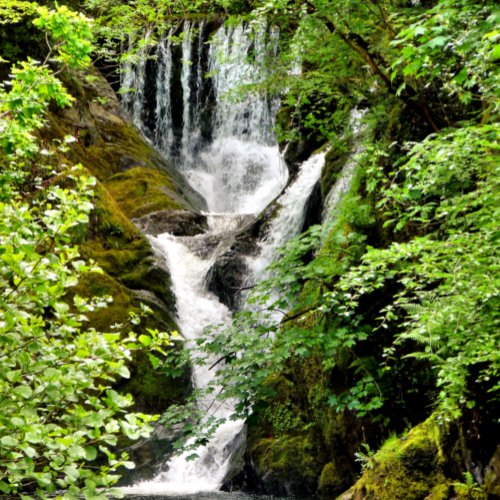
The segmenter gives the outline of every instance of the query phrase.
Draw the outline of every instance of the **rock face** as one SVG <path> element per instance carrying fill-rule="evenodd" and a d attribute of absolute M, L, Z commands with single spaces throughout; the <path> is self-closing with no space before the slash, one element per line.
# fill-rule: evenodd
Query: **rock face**
<path fill-rule="evenodd" d="M 87 233 L 80 236 L 80 250 L 84 258 L 94 260 L 105 273 L 91 273 L 83 277 L 77 287 L 69 292 L 69 298 L 76 293 L 84 297 L 97 296 L 110 296 L 113 300 L 109 307 L 89 317 L 90 325 L 105 332 L 114 324 L 127 322 L 129 312 L 140 314 L 140 304 L 148 305 L 154 313 L 143 320 L 140 328 L 157 328 L 167 332 L 175 329 L 175 300 L 170 288 L 170 276 L 167 268 L 155 255 L 147 239 L 131 222 L 131 218 L 147 218 L 152 212 L 162 214 L 146 219 L 150 227 L 158 220 L 161 227 L 174 227 L 180 233 L 190 234 L 204 230 L 204 219 L 196 212 L 204 206 L 204 202 L 141 134 L 123 112 L 116 95 L 104 78 L 97 71 L 92 70 L 62 75 L 62 79 L 75 100 L 71 108 L 51 111 L 40 138 L 47 143 L 71 134 L 76 140 L 66 154 L 68 163 L 80 163 L 97 179 L 91 223 Z M 130 368 L 131 379 L 118 384 L 120 388 L 133 394 L 137 410 L 154 413 L 163 412 L 173 401 L 181 401 L 190 389 L 189 369 L 179 379 L 171 379 L 160 373 L 154 373 L 146 357 L 136 355 Z"/>
<path fill-rule="evenodd" d="M 130 470 L 122 468 L 120 472 L 121 477 L 119 486 L 129 485 L 137 482 L 151 479 L 161 472 L 161 465 L 164 461 L 165 456 L 171 455 L 174 451 L 173 442 L 181 437 L 182 433 L 181 428 L 167 428 L 161 425 L 156 425 L 153 433 L 148 440 L 141 440 L 131 446 L 125 447 L 130 458 L 136 465 L 135 469 Z"/>
<path fill-rule="evenodd" d="M 497 474 L 492 472 L 498 465 L 498 447 L 486 469 L 486 480 L 479 471 L 480 467 L 471 460 L 471 445 L 470 432 L 466 430 L 467 425 L 467 417 L 460 423 L 451 425 L 441 422 L 433 416 L 416 426 L 401 438 L 393 437 L 388 439 L 377 453 L 363 456 L 363 473 L 357 482 L 345 493 L 339 496 L 337 500 L 363 500 L 367 499 L 394 500 L 452 500 L 482 500 L 498 498 L 498 487 Z M 464 475 L 460 472 L 464 470 L 469 470 Z"/>
<path fill-rule="evenodd" d="M 139 218 L 133 219 L 134 225 L 144 233 L 154 236 L 167 232 L 175 236 L 193 236 L 204 233 L 208 228 L 206 217 L 200 214 L 191 212 L 186 210 L 176 210 L 174 211 L 163 210 L 154 212 Z"/>
<path fill-rule="evenodd" d="M 299 435 L 293 436 L 284 436 L 273 438 L 263 438 L 255 442 L 247 452 L 250 458 L 250 462 L 255 475 L 257 490 L 263 493 L 280 496 L 293 496 L 302 497 L 312 495 L 316 490 L 318 477 L 321 471 L 315 458 L 311 453 L 315 447 L 307 436 Z"/>
<path fill-rule="evenodd" d="M 241 292 L 246 288 L 248 277 L 248 270 L 246 262 L 246 256 L 255 255 L 258 251 L 258 236 L 262 229 L 263 220 L 261 216 L 257 219 L 250 217 L 247 222 L 243 224 L 239 230 L 226 233 L 223 235 L 224 241 L 214 263 L 209 271 L 207 275 L 207 288 L 218 297 L 220 301 L 234 311 L 239 308 L 241 299 Z"/>

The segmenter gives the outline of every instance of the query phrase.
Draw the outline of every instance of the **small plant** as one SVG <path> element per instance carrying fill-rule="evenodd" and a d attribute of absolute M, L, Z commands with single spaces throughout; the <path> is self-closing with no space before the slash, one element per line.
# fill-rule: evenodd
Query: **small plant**
<path fill-rule="evenodd" d="M 362 443 L 360 448 L 355 454 L 355 461 L 359 463 L 363 472 L 367 470 L 373 469 L 375 465 L 375 451 L 371 449 L 368 443 Z"/>

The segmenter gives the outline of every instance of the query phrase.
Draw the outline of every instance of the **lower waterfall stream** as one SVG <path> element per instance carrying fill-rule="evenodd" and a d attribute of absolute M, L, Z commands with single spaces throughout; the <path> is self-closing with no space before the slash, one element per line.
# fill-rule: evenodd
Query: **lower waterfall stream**
<path fill-rule="evenodd" d="M 220 27 L 209 42 L 205 41 L 203 23 L 197 29 L 187 20 L 183 27 L 185 37 L 182 44 L 182 68 L 180 81 L 175 81 L 173 69 L 175 54 L 170 39 L 161 40 L 157 50 L 157 65 L 149 67 L 155 74 L 146 78 L 147 67 L 143 64 L 127 67 L 123 79 L 126 85 L 138 89 L 135 94 L 126 95 L 123 102 L 134 122 L 166 157 L 172 157 L 176 167 L 193 189 L 205 199 L 208 231 L 196 236 L 176 236 L 166 233 L 148 237 L 159 258 L 164 260 L 170 272 L 177 310 L 177 323 L 187 346 L 193 348 L 208 326 L 231 323 L 231 312 L 207 287 L 207 276 L 219 255 L 229 249 L 230 236 L 253 221 L 274 201 L 274 213 L 258 246 L 258 255 L 244 258 L 248 274 L 247 281 L 252 284 L 266 276 L 266 268 L 276 257 L 276 249 L 301 232 L 304 225 L 308 201 L 320 178 L 325 159 L 325 152 L 315 154 L 301 164 L 292 182 L 284 189 L 288 181 L 288 169 L 280 153 L 274 130 L 274 125 L 278 102 L 264 93 L 251 94 L 240 102 L 235 103 L 224 99 L 225 95 L 240 84 L 258 82 L 267 56 L 276 54 L 278 32 L 263 27 L 254 33 L 249 26 Z M 170 458 L 154 479 L 137 483 L 125 489 L 127 495 L 143 497 L 164 495 L 173 498 L 254 498 L 240 494 L 218 493 L 236 456 L 240 457 L 245 444 L 246 430 L 243 422 L 228 419 L 233 412 L 232 402 L 221 402 L 211 396 L 197 401 L 199 409 L 216 418 L 227 418 L 205 446 L 196 450 L 197 459 L 185 460 L 192 451 Z M 202 100 L 208 80 L 200 77 L 207 68 L 212 71 L 211 87 L 213 95 L 210 140 L 204 140 L 201 128 L 206 103 Z M 205 389 L 215 377 L 210 362 L 193 370 L 193 386 L 197 389 Z M 171 92 L 176 85 L 182 89 L 182 106 L 176 110 Z M 156 81 L 152 103 L 147 100 L 146 81 Z M 144 110 L 152 105 L 156 111 L 153 125 Z M 344 181 L 339 194 L 347 189 L 351 176 L 340 176 Z M 252 46 L 257 56 L 252 63 L 247 56 Z M 208 43 L 208 53 L 202 48 Z"/>
<path fill-rule="evenodd" d="M 231 312 L 212 293 L 206 290 L 206 276 L 217 255 L 217 248 L 206 244 L 208 238 L 220 238 L 219 246 L 224 246 L 224 233 L 236 229 L 246 217 L 238 214 L 217 214 L 208 218 L 210 226 L 208 233 L 192 237 L 177 237 L 166 233 L 150 238 L 155 248 L 165 259 L 170 271 L 177 304 L 178 323 L 182 334 L 188 343 L 192 343 L 203 334 L 206 327 L 216 324 L 227 323 L 231 320 Z M 165 466 L 166 470 L 150 481 L 144 481 L 126 489 L 126 494 L 141 495 L 168 495 L 191 494 L 218 490 L 222 484 L 233 456 L 244 443 L 245 432 L 243 422 L 229 420 L 219 427 L 207 446 L 196 450 L 199 458 L 186 462 L 187 453 L 172 458 Z M 298 233 L 302 227 L 306 202 L 319 178 L 324 161 L 324 154 L 320 154 L 303 163 L 296 178 L 277 201 L 279 223 L 272 225 L 273 237 L 262 239 L 259 257 L 253 260 L 251 267 L 254 281 L 262 276 L 265 266 L 269 263 L 276 248 Z M 232 411 L 231 404 L 220 405 L 211 398 L 197 402 L 200 408 L 205 408 L 217 417 L 229 417 Z M 193 376 L 193 386 L 204 389 L 213 377 L 208 366 L 197 367 Z M 260 190 L 267 194 L 266 188 Z"/>
<path fill-rule="evenodd" d="M 183 336 L 191 347 L 203 335 L 207 327 L 218 324 L 229 324 L 232 312 L 212 293 L 207 290 L 206 277 L 216 259 L 227 247 L 225 235 L 230 234 L 255 217 L 257 214 L 225 213 L 215 213 L 207 214 L 209 229 L 206 233 L 195 236 L 175 236 L 165 233 L 149 239 L 158 253 L 165 259 L 171 274 L 173 291 L 176 297 L 178 324 Z M 254 498 L 235 494 L 218 493 L 234 458 L 244 446 L 246 434 L 244 423 L 228 419 L 216 432 L 207 445 L 196 450 L 198 459 L 187 461 L 188 452 L 171 458 L 164 467 L 164 471 L 151 481 L 144 481 L 126 489 L 126 494 L 143 497 L 164 495 L 173 498 L 210 498 L 247 499 Z M 299 233 L 303 227 L 307 203 L 319 179 L 325 163 L 325 152 L 313 155 L 301 164 L 297 175 L 275 202 L 277 209 L 260 243 L 257 257 L 247 257 L 246 262 L 254 282 L 265 277 L 267 267 L 276 256 L 276 250 Z M 332 190 L 335 205 L 348 189 L 351 182 L 355 155 L 361 150 L 356 142 Z M 197 402 L 200 409 L 218 418 L 228 418 L 233 410 L 230 402 L 221 403 L 212 396 Z M 193 385 L 197 388 L 205 388 L 213 378 L 209 365 L 198 366 L 193 374 Z M 266 206 L 269 191 L 266 187 L 266 180 L 261 181 L 253 202 L 262 209 Z M 357 140 L 362 114 L 354 110 L 351 116 L 351 125 Z M 275 189 L 276 180 L 270 177 L 267 183 Z M 327 200 L 328 211 L 333 209 L 331 195 Z M 233 193 L 234 199 L 244 199 L 237 194 Z M 259 198 L 259 191 L 265 195 Z"/>

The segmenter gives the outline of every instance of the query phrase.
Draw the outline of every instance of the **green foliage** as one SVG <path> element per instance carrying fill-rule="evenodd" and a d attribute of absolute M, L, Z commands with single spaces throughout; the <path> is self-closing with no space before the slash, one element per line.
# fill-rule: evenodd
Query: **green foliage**
<path fill-rule="evenodd" d="M 51 57 L 52 52 L 56 52 L 54 59 L 57 62 L 72 68 L 82 68 L 88 66 L 90 62 L 90 54 L 94 48 L 92 41 L 92 33 L 90 20 L 81 14 L 73 12 L 64 6 L 57 6 L 55 10 L 51 10 L 41 5 L 37 10 L 38 17 L 32 22 L 35 26 L 51 35 L 52 41 L 49 45 L 50 51 L 47 60 Z"/>
<path fill-rule="evenodd" d="M 198 343 L 210 359 L 217 355 L 215 386 L 221 387 L 219 398 L 237 398 L 236 414 L 246 417 L 259 408 L 266 408 L 277 396 L 270 381 L 276 372 L 287 369 L 293 359 L 320 356 L 326 376 L 334 370 L 342 370 L 344 387 L 334 387 L 324 399 L 335 411 L 351 410 L 362 416 L 370 414 L 373 419 L 381 418 L 388 406 L 398 404 L 394 399 L 400 379 L 408 395 L 421 390 L 425 377 L 430 374 L 437 413 L 443 419 L 457 419 L 466 408 L 483 408 L 499 404 L 498 308 L 499 290 L 497 276 L 498 167 L 496 162 L 498 125 L 470 125 L 432 135 L 422 142 L 410 144 L 389 174 L 386 170 L 387 152 L 368 149 L 360 163 L 367 166 L 365 176 L 353 185 L 353 192 L 339 205 L 331 230 L 314 227 L 285 246 L 271 269 L 270 278 L 255 289 L 253 310 L 237 314 L 230 329 L 214 329 Z M 378 199 L 377 214 L 385 220 L 386 230 L 393 230 L 393 241 L 383 248 L 368 247 L 363 231 L 371 228 L 374 222 L 369 205 L 358 200 L 360 188 Z M 263 412 L 279 431 L 287 420 L 280 409 L 274 411 L 272 405 Z"/>
<path fill-rule="evenodd" d="M 163 345 L 170 343 L 168 336 L 153 330 L 137 339 L 124 324 L 114 332 L 102 333 L 86 326 L 86 315 L 107 305 L 107 297 L 87 300 L 75 295 L 72 304 L 68 303 L 68 290 L 77 284 L 79 276 L 94 269 L 80 259 L 73 237 L 87 224 L 91 212 L 94 180 L 83 175 L 82 169 L 57 163 L 56 149 L 41 149 L 35 138 L 36 131 L 43 125 L 43 114 L 51 101 L 66 107 L 72 99 L 47 64 L 29 60 L 13 66 L 11 78 L 0 88 L 0 128 L 2 132 L 0 192 L 0 393 L 0 492 L 27 498 L 47 498 L 62 490 L 61 498 L 104 498 L 121 494 L 111 488 L 117 481 L 116 469 L 121 466 L 131 467 L 126 455 L 115 452 L 119 437 L 135 439 L 149 434 L 151 416 L 125 412 L 132 403 L 131 397 L 117 393 L 112 386 L 119 378 L 129 378 L 127 364 L 134 349 L 144 348 L 164 355 Z M 40 6 L 35 24 L 54 38 L 49 56 L 63 66 L 79 67 L 88 63 L 91 47 L 90 30 L 84 18 L 59 6 L 54 12 Z M 70 136 L 59 147 L 62 152 L 75 140 Z"/>
<path fill-rule="evenodd" d="M 4 0 L 0 6 L 0 24 L 6 24 L 19 22 L 21 20 L 27 15 L 32 14 L 36 11 L 37 5 L 35 2 Z"/>
<path fill-rule="evenodd" d="M 399 56 L 392 64 L 393 71 L 391 79 L 401 75 L 409 82 L 415 85 L 439 85 L 444 93 L 457 99 L 464 104 L 468 104 L 473 100 L 484 100 L 489 105 L 498 106 L 493 89 L 498 85 L 498 73 L 494 67 L 500 56 L 498 42 L 500 35 L 498 28 L 500 12 L 495 2 L 478 2 L 471 0 L 441 0 L 433 7 L 408 18 L 400 18 L 404 24 L 396 39 L 392 43 L 398 50 Z"/>
<path fill-rule="evenodd" d="M 225 362 L 215 365 L 222 398 L 237 397 L 236 413 L 246 416 L 275 395 L 268 381 L 273 374 L 286 368 L 292 359 L 320 355 L 326 373 L 340 368 L 346 379 L 344 388 L 335 387 L 326 399 L 336 411 L 350 409 L 361 415 L 381 415 L 397 391 L 394 377 L 403 377 L 407 394 L 420 390 L 423 375 L 413 376 L 409 370 L 432 374 L 435 405 L 442 418 L 455 419 L 467 408 L 499 403 L 498 313 L 498 265 L 496 221 L 499 214 L 495 199 L 498 188 L 496 103 L 495 45 L 497 38 L 494 2 L 438 1 L 430 10 L 417 6 L 405 9 L 392 2 L 306 2 L 290 1 L 267 2 L 254 12 L 257 17 L 267 15 L 286 28 L 294 16 L 293 31 L 286 42 L 289 52 L 284 67 L 289 69 L 297 53 L 303 65 L 302 75 L 286 77 L 288 106 L 298 106 L 300 92 L 309 97 L 315 84 L 318 104 L 323 92 L 331 98 L 342 94 L 342 86 L 329 80 L 327 68 L 336 67 L 335 77 L 361 95 L 369 93 L 365 83 L 359 85 L 360 57 L 390 92 L 403 100 L 412 109 L 419 108 L 422 119 L 434 128 L 455 118 L 475 118 L 454 129 L 444 129 L 419 142 L 369 148 L 360 164 L 367 166 L 363 180 L 336 215 L 336 223 L 326 231 L 314 228 L 287 245 L 271 268 L 271 278 L 257 288 L 253 312 L 238 313 L 230 329 L 215 330 L 199 343 L 206 353 Z M 381 222 L 387 243 L 383 248 L 367 247 L 367 234 Z M 376 219 L 366 196 L 375 201 Z M 431 98 L 436 120 L 429 114 Z M 472 107 L 466 93 L 474 92 Z M 310 123 L 322 128 L 316 117 Z M 328 119 L 333 111 L 325 108 Z"/>

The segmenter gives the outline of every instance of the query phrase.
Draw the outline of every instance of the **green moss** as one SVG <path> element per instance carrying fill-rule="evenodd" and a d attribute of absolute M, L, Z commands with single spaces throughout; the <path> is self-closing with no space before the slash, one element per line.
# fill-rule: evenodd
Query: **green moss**
<path fill-rule="evenodd" d="M 491 498 L 496 498 L 500 499 L 500 445 L 498 445 L 494 454 L 490 461 L 486 472 L 484 485 L 485 491 L 489 494 Z"/>
<path fill-rule="evenodd" d="M 320 476 L 318 488 L 318 495 L 321 497 L 325 497 L 332 498 L 332 496 L 337 495 L 344 490 L 349 483 L 350 474 L 346 470 L 345 466 L 340 466 L 333 461 L 328 463 L 324 466 Z"/>
<path fill-rule="evenodd" d="M 448 500 L 450 496 L 451 492 L 451 486 L 448 484 L 439 484 L 435 486 L 431 490 L 430 494 L 426 497 L 426 500 Z"/>
<path fill-rule="evenodd" d="M 453 485 L 454 495 L 451 497 L 455 500 L 486 500 L 491 497 L 484 492 L 480 487 L 464 484 L 458 484 L 456 483 Z"/>
<path fill-rule="evenodd" d="M 95 191 L 94 203 L 95 207 L 91 215 L 91 224 L 86 239 L 80 246 L 83 257 L 94 260 L 104 271 L 117 278 L 121 278 L 125 274 L 129 273 L 143 261 L 152 255 L 152 251 L 148 242 L 145 238 L 122 212 L 117 204 L 106 189 L 99 182 Z"/>
<path fill-rule="evenodd" d="M 188 394 L 190 387 L 190 374 L 187 368 L 180 377 L 173 378 L 158 370 L 153 370 L 146 354 L 142 352 L 138 352 L 134 354 L 132 365 L 130 369 L 132 377 L 128 380 L 123 380 L 119 387 L 122 392 L 133 394 L 135 405 L 135 409 L 143 412 L 152 413 L 160 413 L 171 404 L 176 403 L 181 403 Z"/>
<path fill-rule="evenodd" d="M 321 470 L 321 465 L 316 458 L 313 443 L 308 435 L 297 435 L 295 436 L 282 436 L 275 438 L 261 438 L 251 444 L 250 455 L 261 477 L 266 477 L 268 481 L 280 486 L 290 492 L 297 494 L 315 491 L 319 474 Z"/>
<path fill-rule="evenodd" d="M 191 208 L 190 202 L 184 198 L 186 187 L 185 183 L 166 160 L 145 140 L 139 131 L 124 115 L 117 97 L 105 79 L 95 70 L 91 68 L 86 72 L 64 72 L 60 76 L 75 100 L 73 107 L 49 113 L 46 127 L 41 132 L 41 140 L 50 150 L 53 140 L 72 135 L 77 139 L 66 154 L 66 162 L 80 163 L 96 178 L 106 184 L 111 177 L 110 185 L 126 215 L 136 217 L 158 210 L 168 208 Z M 118 177 L 123 173 L 125 177 Z"/>
<path fill-rule="evenodd" d="M 111 297 L 112 301 L 106 308 L 87 313 L 88 325 L 102 332 L 109 331 L 112 325 L 122 323 L 127 320 L 129 311 L 138 311 L 133 307 L 131 292 L 108 274 L 104 273 L 91 272 L 81 276 L 77 285 L 69 290 L 68 297 L 70 302 L 75 295 L 90 299 L 96 297 Z"/>
<path fill-rule="evenodd" d="M 387 441 L 382 447 L 365 465 L 365 470 L 362 476 L 344 498 L 356 498 L 384 500 L 421 500 L 431 493 L 436 484 L 442 484 L 446 482 L 442 468 L 444 459 L 440 445 L 440 428 L 433 418 L 429 419 L 411 430 L 408 434 L 401 438 L 393 438 Z"/>
<path fill-rule="evenodd" d="M 337 179 L 349 155 L 349 151 L 348 144 L 344 141 L 339 140 L 329 149 L 325 156 L 325 164 L 321 174 L 321 193 L 325 199 Z"/>
<path fill-rule="evenodd" d="M 106 186 L 125 214 L 132 218 L 137 218 L 150 213 L 166 209 L 183 209 L 182 205 L 172 198 L 172 192 L 173 186 L 170 177 L 164 172 L 157 170 L 153 170 L 142 167 L 137 167 L 116 175 L 106 181 Z"/>

